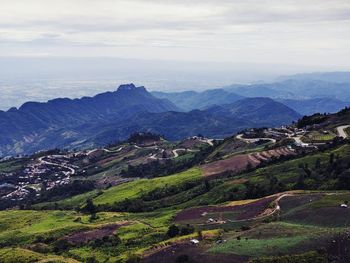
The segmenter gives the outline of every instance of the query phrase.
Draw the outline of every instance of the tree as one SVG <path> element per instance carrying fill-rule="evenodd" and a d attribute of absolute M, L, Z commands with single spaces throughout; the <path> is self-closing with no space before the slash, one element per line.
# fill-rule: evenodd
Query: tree
<path fill-rule="evenodd" d="M 206 191 L 209 191 L 210 189 L 210 185 L 208 180 L 206 180 L 208 179 L 204 180 L 204 184 L 205 184 Z"/>
<path fill-rule="evenodd" d="M 84 209 L 85 210 L 91 215 L 91 219 L 94 220 L 92 219 L 96 219 L 96 211 L 97 211 L 96 207 L 93 202 L 92 199 L 89 198 L 87 201 L 86 205 Z"/>
<path fill-rule="evenodd" d="M 199 230 L 198 233 L 198 240 L 201 240 L 199 241 L 203 240 L 203 236 L 202 231 Z"/>
<path fill-rule="evenodd" d="M 193 233 L 194 231 L 194 227 L 189 224 L 188 224 L 185 226 L 181 227 L 180 231 L 180 235 L 188 235 Z"/>
<path fill-rule="evenodd" d="M 305 186 L 304 179 L 305 181 L 305 177 L 302 173 L 298 178 L 297 183 L 296 185 L 298 189 L 303 189 Z"/>
<path fill-rule="evenodd" d="M 55 253 L 59 253 L 68 249 L 72 246 L 66 239 L 59 239 L 55 242 L 54 242 L 53 246 L 53 250 Z"/>
<path fill-rule="evenodd" d="M 316 170 L 321 168 L 321 159 L 319 158 L 317 158 L 315 162 L 315 168 Z"/>
<path fill-rule="evenodd" d="M 180 233 L 180 229 L 175 225 L 171 225 L 168 229 L 167 234 L 168 237 L 172 238 L 176 236 Z"/>

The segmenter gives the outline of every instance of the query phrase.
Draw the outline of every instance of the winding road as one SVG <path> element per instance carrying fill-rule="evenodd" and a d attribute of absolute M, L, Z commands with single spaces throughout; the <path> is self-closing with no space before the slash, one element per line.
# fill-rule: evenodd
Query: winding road
<path fill-rule="evenodd" d="M 350 125 L 342 125 L 344 126 L 340 126 L 336 128 L 339 136 L 340 137 L 344 139 L 347 139 L 345 138 L 349 137 L 346 131 L 345 130 L 350 127 Z"/>
<path fill-rule="evenodd" d="M 55 166 L 61 167 L 67 169 L 71 171 L 71 175 L 74 175 L 76 171 L 71 167 L 55 163 L 43 160 L 45 159 L 42 159 L 49 156 L 41 156 L 43 157 L 39 157 L 38 160 L 41 164 L 43 164 Z"/>
<path fill-rule="evenodd" d="M 101 149 L 95 149 L 91 150 L 86 153 L 88 155 L 92 154 L 92 153 L 97 151 L 100 150 L 104 151 L 108 153 L 116 153 L 121 151 L 124 147 L 123 146 L 119 148 L 118 149 L 113 151 L 105 148 Z"/>
<path fill-rule="evenodd" d="M 248 143 L 254 143 L 262 140 L 266 140 L 271 142 L 272 143 L 276 143 L 276 139 L 270 138 L 243 138 L 243 134 L 239 134 L 235 137 L 238 139 Z"/>

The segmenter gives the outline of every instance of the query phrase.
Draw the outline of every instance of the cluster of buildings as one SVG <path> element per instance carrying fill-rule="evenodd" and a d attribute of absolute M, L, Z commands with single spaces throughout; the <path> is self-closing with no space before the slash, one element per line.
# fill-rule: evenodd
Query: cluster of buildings
<path fill-rule="evenodd" d="M 20 201 L 26 198 L 30 195 L 39 196 L 41 191 L 50 189 L 70 183 L 70 177 L 75 174 L 78 167 L 73 164 L 72 165 L 71 156 L 61 155 L 50 155 L 38 158 L 27 163 L 25 167 L 16 172 L 6 173 L 0 173 L 0 200 Z"/>

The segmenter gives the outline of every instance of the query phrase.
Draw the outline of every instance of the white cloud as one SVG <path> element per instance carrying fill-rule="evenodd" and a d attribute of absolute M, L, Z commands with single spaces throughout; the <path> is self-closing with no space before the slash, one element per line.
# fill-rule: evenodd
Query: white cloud
<path fill-rule="evenodd" d="M 350 57 L 349 45 L 350 47 L 350 2 L 339 0 L 265 0 L 127 0 L 0 0 L 0 55 L 36 54 L 40 53 L 65 56 L 115 56 L 129 58 L 192 60 L 197 61 L 221 61 L 272 62 L 281 63 L 314 64 L 331 63 L 346 66 L 350 66 L 346 58 Z"/>

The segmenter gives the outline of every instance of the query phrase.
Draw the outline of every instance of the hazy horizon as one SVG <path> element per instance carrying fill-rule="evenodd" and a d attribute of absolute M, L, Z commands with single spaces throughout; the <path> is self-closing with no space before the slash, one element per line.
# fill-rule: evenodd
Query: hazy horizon
<path fill-rule="evenodd" d="M 203 90 L 238 83 L 270 82 L 280 76 L 301 73 L 336 71 L 350 71 L 350 2 L 343 0 L 328 1 L 324 0 L 301 1 L 297 0 L 278 1 L 242 0 L 234 1 L 222 0 L 214 1 L 126 0 L 78 1 L 12 0 L 0 0 L 0 109 L 17 106 L 28 100 L 45 101 L 58 96 L 74 98 L 91 95 L 108 90 L 112 90 L 122 83 L 132 83 L 145 86 L 150 90 L 174 91 L 193 90 Z"/>

